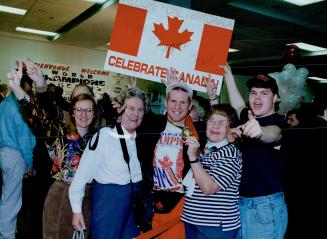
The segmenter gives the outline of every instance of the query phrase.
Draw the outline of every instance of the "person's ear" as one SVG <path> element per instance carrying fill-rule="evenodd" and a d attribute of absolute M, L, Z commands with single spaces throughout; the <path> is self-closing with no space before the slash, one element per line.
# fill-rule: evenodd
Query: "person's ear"
<path fill-rule="evenodd" d="M 276 103 L 278 98 L 278 95 L 276 94 L 274 94 L 273 99 L 273 103 Z"/>
<path fill-rule="evenodd" d="M 188 113 L 189 112 L 192 110 L 193 104 L 191 101 L 188 109 Z"/>

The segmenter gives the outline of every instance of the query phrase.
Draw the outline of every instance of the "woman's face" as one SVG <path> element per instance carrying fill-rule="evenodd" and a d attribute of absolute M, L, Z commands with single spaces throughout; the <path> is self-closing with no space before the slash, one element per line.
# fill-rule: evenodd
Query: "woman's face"
<path fill-rule="evenodd" d="M 81 101 L 77 101 L 74 108 L 73 116 L 75 119 L 76 127 L 87 128 L 89 127 L 92 122 L 93 118 L 95 117 L 94 106 L 92 101 L 90 100 L 79 100 Z"/>
<path fill-rule="evenodd" d="M 125 99 L 126 108 L 123 113 L 121 119 L 121 125 L 130 133 L 131 133 L 135 132 L 136 128 L 141 124 L 144 114 L 144 104 L 142 100 L 140 98 L 136 97 L 130 97 L 132 98 Z"/>
<path fill-rule="evenodd" d="M 214 113 L 207 121 L 206 135 L 208 139 L 212 142 L 216 143 L 221 141 L 228 137 L 227 136 L 229 129 L 229 122 L 227 117 L 216 113 Z"/>

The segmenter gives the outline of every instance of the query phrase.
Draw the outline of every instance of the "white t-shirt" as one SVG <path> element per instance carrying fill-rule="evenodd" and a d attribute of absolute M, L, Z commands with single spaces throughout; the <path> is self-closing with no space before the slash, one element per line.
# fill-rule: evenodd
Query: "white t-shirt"
<path fill-rule="evenodd" d="M 154 171 L 154 190 L 169 190 L 183 193 L 184 189 L 182 183 L 183 176 L 182 174 L 184 166 L 183 155 L 183 148 L 182 129 L 168 122 L 167 123 L 166 128 L 161 134 L 161 136 L 157 144 L 155 149 L 155 153 L 153 161 Z"/>

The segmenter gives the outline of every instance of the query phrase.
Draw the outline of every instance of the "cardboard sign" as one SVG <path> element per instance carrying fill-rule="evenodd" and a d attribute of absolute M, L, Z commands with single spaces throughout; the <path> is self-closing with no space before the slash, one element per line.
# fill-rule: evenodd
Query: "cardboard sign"
<path fill-rule="evenodd" d="M 218 94 L 220 93 L 222 82 L 223 70 L 218 66 L 226 64 L 228 52 L 234 24 L 234 20 L 224 18 L 150 0 L 121 0 L 119 4 L 114 26 L 112 33 L 104 67 L 107 70 L 159 82 L 167 77 L 167 73 L 170 67 L 174 67 L 177 71 L 180 79 L 188 84 L 195 90 L 206 92 L 206 82 L 210 72 L 211 78 L 218 87 Z"/>

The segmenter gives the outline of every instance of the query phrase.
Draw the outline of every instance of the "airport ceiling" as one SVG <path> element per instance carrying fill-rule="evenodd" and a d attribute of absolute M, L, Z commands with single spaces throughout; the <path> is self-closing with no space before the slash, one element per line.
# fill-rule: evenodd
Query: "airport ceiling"
<path fill-rule="evenodd" d="M 238 52 L 230 53 L 228 59 L 233 68 L 235 74 L 250 74 L 267 73 L 282 70 L 282 66 L 286 63 L 283 59 L 283 54 L 286 48 L 286 44 L 297 42 L 303 42 L 322 47 L 327 48 L 327 0 L 300 7 L 281 0 L 191 0 L 164 0 L 164 2 L 189 8 L 199 11 L 224 17 L 235 19 L 235 23 L 231 45 L 231 48 L 238 49 Z M 25 9 L 27 13 L 23 16 L 0 12 L 0 35 L 45 41 L 49 41 L 49 39 L 32 34 L 15 31 L 17 25 L 47 31 L 62 33 L 59 39 L 50 41 L 54 44 L 64 44 L 105 51 L 109 40 L 117 9 L 117 2 L 105 8 L 98 4 L 82 0 L 0 0 L 1 5 Z M 312 75 L 323 78 L 327 78 L 327 59 L 326 50 L 316 53 L 301 51 L 301 59 L 296 63 L 298 67 L 303 66 L 307 67 Z"/>

